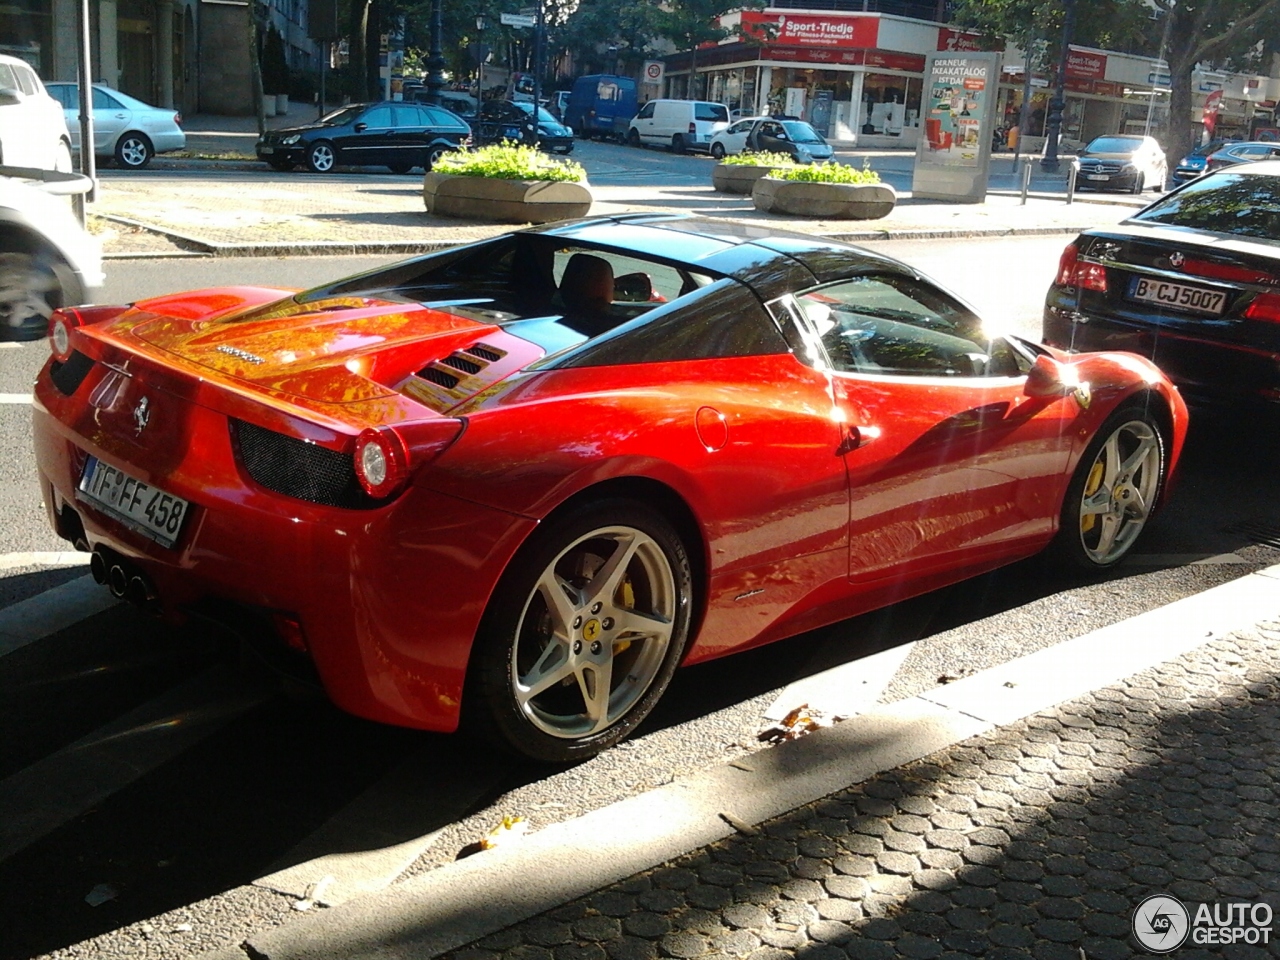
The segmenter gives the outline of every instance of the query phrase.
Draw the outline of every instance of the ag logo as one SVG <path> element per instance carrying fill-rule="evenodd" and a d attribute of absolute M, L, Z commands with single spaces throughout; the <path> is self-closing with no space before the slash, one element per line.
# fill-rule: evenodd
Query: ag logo
<path fill-rule="evenodd" d="M 1162 954 L 1171 952 L 1183 944 L 1189 932 L 1190 918 L 1185 906 L 1174 897 L 1162 894 L 1148 897 L 1141 902 L 1135 910 L 1132 919 L 1132 932 L 1139 944 L 1151 953 Z"/>

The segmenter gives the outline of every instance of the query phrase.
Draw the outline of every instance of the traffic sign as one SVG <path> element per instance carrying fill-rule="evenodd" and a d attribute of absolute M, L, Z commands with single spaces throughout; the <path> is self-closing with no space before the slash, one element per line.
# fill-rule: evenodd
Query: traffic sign
<path fill-rule="evenodd" d="M 660 84 L 664 77 L 664 61 L 645 61 L 643 68 L 643 75 L 646 83 Z"/>
<path fill-rule="evenodd" d="M 526 28 L 533 28 L 536 24 L 536 20 L 535 16 L 507 13 L 500 13 L 500 23 L 504 25 Z"/>

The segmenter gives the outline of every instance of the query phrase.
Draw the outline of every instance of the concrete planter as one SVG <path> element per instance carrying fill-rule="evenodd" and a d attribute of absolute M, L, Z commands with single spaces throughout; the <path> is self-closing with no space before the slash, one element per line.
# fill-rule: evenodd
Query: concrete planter
<path fill-rule="evenodd" d="M 767 175 L 773 169 L 779 169 L 775 166 L 763 166 L 717 163 L 712 170 L 713 187 L 716 191 L 737 194 L 751 194 L 756 182 Z"/>
<path fill-rule="evenodd" d="M 451 175 L 429 172 L 424 176 L 423 193 L 424 203 L 428 212 L 442 216 L 516 223 L 542 223 L 585 216 L 589 212 L 593 198 L 587 183 L 510 180 Z"/>
<path fill-rule="evenodd" d="M 857 184 L 790 181 L 764 177 L 757 181 L 752 191 L 755 208 L 765 212 L 797 216 L 836 219 L 877 219 L 887 216 L 896 205 L 896 193 L 888 184 Z"/>

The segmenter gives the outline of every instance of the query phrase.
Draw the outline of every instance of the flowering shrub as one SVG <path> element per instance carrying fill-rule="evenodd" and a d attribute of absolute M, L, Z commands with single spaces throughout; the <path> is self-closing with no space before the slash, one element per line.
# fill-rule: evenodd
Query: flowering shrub
<path fill-rule="evenodd" d="M 452 152 L 444 155 L 434 163 L 433 171 L 443 174 L 513 180 L 537 180 L 563 182 L 586 182 L 586 172 L 580 164 L 573 161 L 554 159 L 529 146 L 504 142 L 478 148 L 470 152 Z"/>
<path fill-rule="evenodd" d="M 832 161 L 822 163 L 803 166 L 790 166 L 773 169 L 768 174 L 768 178 L 794 181 L 857 184 L 873 184 L 881 182 L 878 172 L 866 167 L 858 168 Z"/>

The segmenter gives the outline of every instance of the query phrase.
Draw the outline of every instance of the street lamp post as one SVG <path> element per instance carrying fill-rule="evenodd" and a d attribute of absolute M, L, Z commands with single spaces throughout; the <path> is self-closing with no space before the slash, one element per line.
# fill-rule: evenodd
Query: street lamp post
<path fill-rule="evenodd" d="M 430 49 L 427 63 L 428 71 L 426 80 L 427 102 L 436 105 L 440 105 L 440 92 L 445 87 L 444 68 L 444 59 L 442 53 L 442 0 L 431 0 L 430 15 Z"/>
<path fill-rule="evenodd" d="M 1060 58 L 1054 93 L 1049 105 L 1046 135 L 1046 151 L 1040 165 L 1045 172 L 1054 173 L 1059 170 L 1058 142 L 1061 134 L 1062 122 L 1065 105 L 1065 90 L 1068 61 L 1074 20 L 1075 0 L 1064 0 L 1064 23 Z"/>

